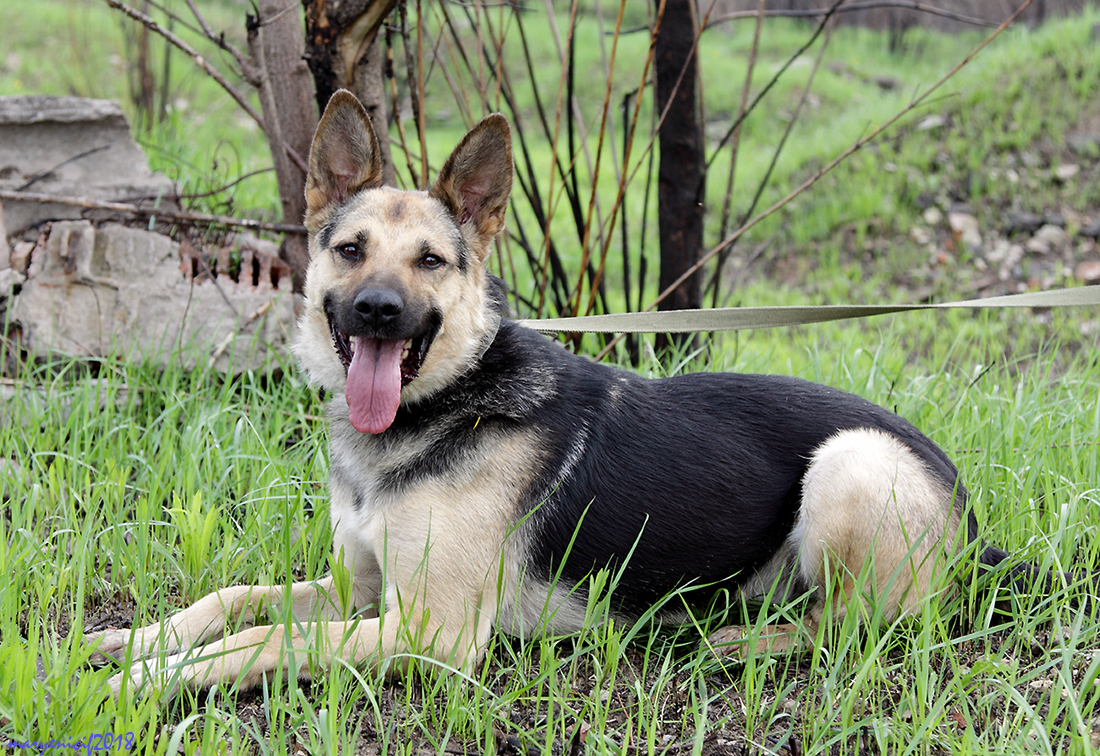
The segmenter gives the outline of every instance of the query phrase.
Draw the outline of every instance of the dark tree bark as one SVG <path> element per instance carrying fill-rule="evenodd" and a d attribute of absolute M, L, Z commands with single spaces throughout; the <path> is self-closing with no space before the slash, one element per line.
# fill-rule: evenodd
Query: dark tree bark
<path fill-rule="evenodd" d="M 304 186 L 306 178 L 300 164 L 307 160 L 312 136 L 318 120 L 311 77 L 303 57 L 305 44 L 302 20 L 296 12 L 288 13 L 286 0 L 258 0 L 258 16 L 250 16 L 247 24 L 250 55 L 256 68 L 254 72 L 276 173 L 284 223 L 302 224 L 305 212 Z M 279 253 L 291 268 L 294 291 L 301 293 L 309 258 L 306 236 L 298 234 L 287 234 Z M 290 157 L 288 146 L 297 158 Z"/>
<path fill-rule="evenodd" d="M 704 209 L 705 163 L 703 132 L 696 105 L 697 59 L 692 50 L 696 29 L 691 0 L 664 0 L 665 8 L 657 34 L 655 53 L 656 97 L 658 113 L 664 112 L 671 98 L 672 103 L 659 131 L 658 216 L 660 251 L 659 287 L 662 292 L 697 261 L 702 250 Z M 699 308 L 702 304 L 702 273 L 698 270 L 657 306 L 662 310 Z M 657 345 L 659 350 L 667 348 L 673 339 L 681 343 L 690 343 L 690 337 L 658 334 Z M 658 9 L 662 0 L 655 0 Z"/>
<path fill-rule="evenodd" d="M 344 88 L 355 94 L 363 104 L 379 137 L 384 183 L 394 185 L 395 173 L 389 150 L 388 129 L 383 82 L 382 56 L 377 33 L 384 20 L 396 5 L 398 0 L 302 0 L 306 22 L 306 59 L 315 82 L 317 103 L 322 111 L 336 89 Z"/>

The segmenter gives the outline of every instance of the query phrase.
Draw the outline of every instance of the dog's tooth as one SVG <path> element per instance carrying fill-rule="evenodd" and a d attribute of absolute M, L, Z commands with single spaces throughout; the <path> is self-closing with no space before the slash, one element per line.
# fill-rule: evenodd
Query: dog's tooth
<path fill-rule="evenodd" d="M 401 360 L 403 361 L 409 357 L 410 353 L 411 344 L 411 340 L 406 340 L 404 343 L 401 355 Z"/>

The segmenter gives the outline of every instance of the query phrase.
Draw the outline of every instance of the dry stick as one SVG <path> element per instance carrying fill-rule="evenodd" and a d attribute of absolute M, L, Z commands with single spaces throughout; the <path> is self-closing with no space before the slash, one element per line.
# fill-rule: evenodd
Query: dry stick
<path fill-rule="evenodd" d="M 565 312 L 570 286 L 552 240 L 546 233 L 552 211 L 553 173 L 548 191 L 545 213 L 526 144 L 519 132 L 520 113 L 511 94 L 514 90 L 508 78 L 507 66 L 499 66 L 502 90 L 516 119 L 517 134 L 521 136 L 520 143 L 529 175 L 527 186 L 529 187 L 528 197 L 540 229 L 544 234 L 543 242 L 546 258 L 543 262 L 535 261 L 531 270 L 542 274 L 538 287 L 540 298 L 538 308 L 532 308 L 536 315 L 541 315 L 545 300 L 547 287 L 553 286 L 553 291 L 559 312 Z M 523 49 L 526 68 L 531 81 L 531 90 L 539 123 L 547 140 L 556 145 L 537 86 L 536 68 L 531 57 L 521 14 L 514 14 L 514 18 Z M 551 156 L 553 165 L 564 184 L 566 172 L 557 153 L 553 152 Z"/>
<path fill-rule="evenodd" d="M 64 159 L 43 170 L 36 173 L 20 186 L 16 187 L 15 191 L 25 191 L 35 184 L 64 166 L 102 151 L 109 149 L 111 145 L 107 144 L 89 149 L 72 156 Z"/>
<path fill-rule="evenodd" d="M 769 208 L 751 219 L 709 251 L 663 291 L 644 310 L 649 312 L 661 301 L 668 296 L 684 281 L 698 270 L 724 247 L 731 244 L 760 222 L 784 207 L 845 160 L 903 117 L 915 109 L 934 92 L 954 76 L 991 42 L 998 36 L 1032 4 L 1033 0 L 1026 0 L 1021 6 L 945 75 L 928 89 L 917 97 L 907 106 L 881 125 L 859 140 L 787 195 Z M 622 338 L 621 334 L 615 337 L 594 359 L 602 359 Z"/>
<path fill-rule="evenodd" d="M 400 113 L 400 105 L 395 70 L 393 63 L 393 33 L 391 28 L 386 26 L 386 39 L 388 63 L 386 67 L 389 72 L 389 79 L 391 94 L 391 110 L 397 130 L 401 151 L 405 155 L 407 167 L 412 185 L 416 185 L 416 173 Z M 403 34 L 402 38 L 404 46 L 406 39 Z M 404 20 L 402 16 L 402 24 L 404 27 Z"/>
<path fill-rule="evenodd" d="M 272 299 L 263 304 L 254 311 L 248 315 L 238 324 L 236 329 L 230 331 L 214 349 L 208 361 L 207 368 L 212 368 L 218 359 L 228 348 L 236 338 L 238 334 L 243 332 L 245 327 L 261 317 L 269 310 L 276 300 Z"/>
<path fill-rule="evenodd" d="M 514 118 L 514 127 L 519 144 L 519 153 L 527 170 L 527 180 L 519 169 L 521 163 L 517 160 L 517 176 L 520 185 L 535 215 L 537 225 L 541 230 L 546 223 L 542 211 L 542 202 L 531 166 L 531 160 L 523 134 L 519 109 L 515 105 L 512 87 L 508 78 L 508 69 L 499 58 L 498 50 L 498 60 L 494 70 L 499 77 L 497 90 L 512 111 Z M 535 99 L 536 110 L 548 140 L 550 139 L 550 132 L 537 88 L 534 68 L 531 62 L 522 23 L 518 14 L 513 14 L 523 47 Z M 553 289 L 559 312 L 564 312 L 563 297 L 567 294 L 569 286 L 565 279 L 559 260 L 551 242 L 550 251 L 550 271 L 553 277 Z M 534 254 L 522 225 L 516 225 L 520 236 L 516 238 L 526 253 L 529 267 L 537 274 L 542 268 L 540 261 Z M 454 29 L 450 16 L 445 15 L 455 37 L 459 52 L 468 72 L 476 80 L 476 75 L 460 37 Z M 537 290 L 544 298 L 547 286 L 551 286 L 550 278 L 544 278 L 541 283 L 536 281 Z M 537 312 L 534 302 L 526 302 L 515 288 L 517 298 L 528 304 L 532 312 Z M 555 165 L 560 168 L 560 163 L 555 156 Z M 446 4 L 440 4 L 445 13 Z M 469 7 L 465 10 L 469 18 Z M 483 104 L 488 108 L 488 101 Z M 476 20 L 470 18 L 471 24 Z"/>
<path fill-rule="evenodd" d="M 624 147 L 623 170 L 619 178 L 616 199 L 608 216 L 607 223 L 612 222 L 622 205 L 625 196 L 626 186 L 634 179 L 642 159 L 628 177 L 627 171 L 638 119 L 641 111 L 642 98 L 640 94 L 646 83 L 655 52 L 656 40 L 665 9 L 664 0 L 658 6 L 656 18 L 653 25 L 646 60 L 644 64 L 633 114 L 629 129 L 630 138 Z M 591 312 L 595 303 L 595 295 L 604 272 L 607 257 L 612 239 L 610 234 L 604 237 L 602 225 L 600 231 L 603 241 L 600 266 L 592 282 L 586 314 Z M 654 138 L 667 111 L 667 107 L 655 127 L 643 155 L 652 150 Z M 682 79 L 683 71 L 673 90 L 673 95 Z M 644 268 L 644 257 L 641 266 Z"/>
<path fill-rule="evenodd" d="M 461 67 L 455 51 L 455 47 L 442 29 L 439 34 L 440 43 L 445 45 L 456 74 L 453 79 L 448 71 L 448 67 L 440 54 L 436 52 L 438 65 L 453 96 L 462 111 L 461 116 L 467 128 L 471 128 L 476 119 L 470 104 L 470 99 L 460 73 Z M 437 19 L 441 9 L 445 10 L 445 4 L 441 3 L 434 6 Z M 449 28 L 444 18 L 439 25 L 444 28 Z M 437 45 L 433 50 L 439 50 Z M 484 103 L 484 96 L 481 101 Z"/>
<path fill-rule="evenodd" d="M 421 189 L 428 189 L 428 171 L 429 163 L 427 149 L 426 126 L 426 119 L 424 103 L 425 92 L 423 45 L 424 27 L 421 0 L 417 0 L 417 22 L 416 55 L 417 69 L 416 86 L 417 98 L 414 104 L 414 115 L 417 120 L 417 126 L 421 147 Z"/>
<path fill-rule="evenodd" d="M 555 126 L 552 134 L 540 101 L 536 94 L 536 103 L 544 133 L 553 146 L 552 158 L 562 182 L 562 192 L 568 198 L 578 233 L 583 227 L 583 214 L 580 205 L 575 172 L 579 154 L 573 150 L 573 130 L 574 120 L 572 116 L 567 117 L 570 162 L 566 171 L 556 150 L 560 136 L 560 122 L 563 97 L 561 87 L 565 87 L 564 99 L 568 103 L 572 98 L 574 73 L 571 60 L 573 56 L 573 36 L 576 26 L 577 1 L 572 0 L 567 43 L 570 59 L 566 57 L 551 0 L 546 0 L 545 5 L 548 23 L 554 39 L 559 58 L 560 77 L 555 113 Z M 546 228 L 542 229 L 548 254 L 552 243 L 545 233 L 555 212 L 553 178 L 552 172 L 547 197 Z M 534 73 L 526 38 L 519 23 L 528 71 L 534 82 Z M 568 282 L 563 280 L 567 306 L 570 296 Z M 573 179 L 571 188 L 569 177 Z"/>
<path fill-rule="evenodd" d="M 591 185 L 593 189 L 590 194 L 588 212 L 584 227 L 582 239 L 582 255 L 580 267 L 582 271 L 587 268 L 590 257 L 589 248 L 593 219 L 596 213 L 596 198 L 598 193 L 595 189 L 598 183 L 600 167 L 606 136 L 608 115 L 610 108 L 614 68 L 617 50 L 618 34 L 615 34 L 610 55 L 607 65 L 605 93 L 603 98 L 600 128 L 595 160 L 591 168 L 592 174 Z M 573 315 L 578 314 L 581 302 L 583 285 L 583 275 L 579 275 L 574 295 L 576 300 L 573 306 Z M 617 33 L 621 28 L 626 0 L 621 0 L 615 28 Z M 594 288 L 590 295 L 590 302 L 595 296 Z M 593 287 L 597 284 L 593 281 Z"/>
<path fill-rule="evenodd" d="M 669 98 L 646 147 L 646 151 L 652 150 L 654 142 L 673 103 L 677 90 L 681 85 L 692 57 L 698 54 L 698 45 L 710 13 L 716 5 L 716 0 L 712 0 L 694 36 L 691 52 L 674 85 L 669 94 Z M 601 252 L 601 260 L 598 274 L 593 285 L 586 314 L 590 313 L 594 304 L 594 292 L 602 277 L 612 240 L 611 235 L 603 237 L 601 227 L 601 237 L 604 241 Z M 615 203 L 612 208 L 608 219 L 609 223 L 616 215 L 625 195 L 625 185 L 635 176 L 643 161 L 639 160 L 638 164 L 631 173 L 629 180 L 621 181 Z M 647 61 L 647 68 L 654 51 L 660 24 L 660 12 L 651 38 L 650 57 Z M 638 109 L 642 98 L 638 97 Z"/>
<path fill-rule="evenodd" d="M 544 232 L 544 255 L 542 275 L 543 280 L 548 280 L 549 273 L 550 241 L 550 225 L 554 212 L 554 172 L 551 170 L 547 192 L 547 202 L 546 225 Z M 556 159 L 560 134 L 562 107 L 562 102 L 567 72 L 567 66 L 563 54 L 559 53 L 561 61 L 561 69 L 555 114 L 555 121 L 553 133 L 551 139 L 551 153 Z M 575 24 L 578 2 L 573 0 L 570 12 L 570 43 Z M 539 306 L 537 312 L 541 314 L 545 301 L 545 290 L 540 295 Z M 551 27 L 556 31 L 556 26 L 551 13 Z M 552 9 L 547 1 L 548 11 Z M 563 185 L 565 180 L 563 176 Z"/>
<path fill-rule="evenodd" d="M 785 130 L 777 145 L 770 162 L 760 182 L 749 206 L 738 222 L 739 225 L 744 223 L 755 210 L 769 182 L 784 148 L 798 120 L 807 100 L 832 34 L 832 26 L 829 20 L 824 20 L 824 24 L 828 25 L 822 45 L 817 55 L 805 86 L 792 116 L 788 122 Z M 717 307 L 717 301 L 721 271 L 724 260 L 733 245 L 724 247 L 719 253 L 716 268 L 712 279 L 714 283 L 712 305 Z M 725 230 L 720 236 L 725 237 Z"/>
<path fill-rule="evenodd" d="M 845 12 L 881 8 L 898 8 L 914 10 L 976 26 L 993 27 L 993 23 L 974 17 L 964 15 L 916 2 L 909 2 L 905 0 L 876 0 L 871 2 L 860 2 L 847 4 L 840 8 L 838 12 Z M 765 10 L 764 15 L 772 17 L 791 17 L 796 18 L 819 17 L 825 13 L 825 9 L 811 9 L 807 10 Z M 711 26 L 727 21 L 756 16 L 758 11 L 734 11 L 715 19 Z"/>
<path fill-rule="evenodd" d="M 596 0 L 594 5 L 597 22 L 601 60 L 604 69 L 607 70 L 609 65 L 608 57 L 604 39 L 606 35 L 604 19 L 602 12 L 602 4 L 601 0 Z M 618 162 L 618 157 L 615 149 L 611 149 L 609 153 L 611 157 L 616 183 L 621 176 L 621 168 Z M 608 126 L 613 136 L 616 132 L 615 113 L 613 108 L 608 115 Z M 621 36 L 620 24 L 616 23 L 613 48 Z M 614 143 L 614 136 L 611 141 Z"/>
<path fill-rule="evenodd" d="M 219 84 L 256 123 L 266 134 L 267 128 L 262 117 L 230 83 L 192 47 L 172 32 L 162 27 L 149 16 L 116 0 L 104 0 L 110 7 L 120 11 L 142 24 L 148 29 L 160 35 L 191 58 L 199 67 Z M 300 170 L 308 174 L 308 167 L 300 155 L 289 145 L 284 142 L 283 146 L 287 154 Z"/>
<path fill-rule="evenodd" d="M 808 98 L 813 83 L 831 38 L 832 25 L 825 31 L 825 37 L 816 58 L 801 96 L 781 138 L 778 143 L 767 168 L 759 183 L 750 205 L 738 222 L 739 225 L 744 223 L 755 210 L 766 188 L 783 150 Z M 719 293 L 722 269 L 733 244 L 722 248 L 718 255 L 717 263 L 712 278 L 712 307 L 716 307 Z M 725 229 L 719 236 L 725 237 Z M 823 24 L 830 24 L 827 19 Z"/>
<path fill-rule="evenodd" d="M 204 36 L 210 41 L 231 55 L 235 61 L 241 68 L 242 76 L 255 86 L 256 82 L 253 79 L 254 65 L 251 59 L 226 40 L 223 34 L 216 34 L 208 24 L 198 9 L 193 0 L 184 0 L 200 27 Z"/>
<path fill-rule="evenodd" d="M 738 122 L 732 137 L 730 165 L 720 224 L 719 238 L 724 238 L 727 234 L 732 202 L 732 196 L 740 143 L 740 135 L 751 86 L 751 80 L 758 54 L 766 0 L 759 0 L 756 23 L 737 118 Z M 719 286 L 719 277 L 716 272 L 712 284 L 713 293 L 712 306 L 716 304 Z M 719 272 L 728 254 L 728 248 L 719 253 L 718 266 Z"/>
<path fill-rule="evenodd" d="M 498 21 L 500 32 L 497 36 L 494 51 L 495 56 L 492 74 L 495 79 L 495 93 L 494 98 L 496 110 L 500 110 L 501 101 L 503 94 L 505 65 L 504 60 L 504 45 L 512 22 L 516 17 L 516 13 L 509 13 L 506 17 L 504 6 L 500 5 L 498 9 Z M 487 12 L 486 19 L 490 34 L 493 35 L 493 28 Z"/>
<path fill-rule="evenodd" d="M 192 212 L 157 208 L 147 208 L 130 204 L 114 202 L 106 202 L 77 197 L 0 190 L 0 200 L 22 201 L 46 204 L 56 204 L 125 213 L 151 217 L 162 217 L 174 220 L 216 224 L 282 233 L 305 234 L 306 228 L 300 225 L 277 223 Z"/>
<path fill-rule="evenodd" d="M 743 120 L 752 113 L 771 89 L 800 56 L 813 45 L 824 30 L 826 25 L 833 15 L 838 11 L 844 0 L 835 0 L 831 6 L 824 12 L 823 17 L 811 37 L 792 55 L 786 61 L 757 95 L 744 113 L 734 122 L 720 141 L 711 156 L 706 163 L 706 170 L 709 170 L 720 151 L 731 137 L 735 129 L 739 128 Z"/>
<path fill-rule="evenodd" d="M 482 24 L 480 20 L 482 8 L 482 4 L 481 0 L 475 0 L 474 7 L 475 17 L 477 21 L 474 25 L 477 43 L 477 50 L 478 70 L 477 79 L 484 99 L 485 65 L 485 48 L 482 36 Z"/>

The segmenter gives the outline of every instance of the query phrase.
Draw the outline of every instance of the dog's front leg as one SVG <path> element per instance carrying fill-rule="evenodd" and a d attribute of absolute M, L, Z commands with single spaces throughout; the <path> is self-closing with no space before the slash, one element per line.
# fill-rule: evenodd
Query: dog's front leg
<path fill-rule="evenodd" d="M 288 592 L 287 586 L 267 586 L 246 585 L 225 588 L 207 595 L 195 603 L 163 621 L 139 628 L 104 630 L 84 635 L 84 642 L 97 648 L 93 661 L 101 662 L 105 657 L 122 658 L 129 646 L 134 658 L 147 656 L 160 650 L 169 653 L 189 648 L 224 634 L 228 626 L 254 624 L 257 619 L 268 615 L 272 607 L 281 605 Z M 304 619 L 319 615 L 327 619 L 340 616 L 339 602 L 333 589 L 333 578 L 329 576 L 317 581 L 293 583 L 289 588 L 289 599 L 294 617 Z"/>
<path fill-rule="evenodd" d="M 278 616 L 286 601 L 296 624 L 347 617 L 331 575 L 318 580 L 298 582 L 288 586 L 232 586 L 209 594 L 190 606 L 159 623 L 133 629 L 110 629 L 85 635 L 84 642 L 97 648 L 91 661 L 102 663 L 108 656 L 120 661 L 129 647 L 134 660 L 160 652 L 169 654 L 188 649 L 222 635 L 230 628 L 265 623 L 271 615 Z M 357 548 L 353 543 L 337 537 L 336 559 L 349 568 L 352 577 L 350 606 L 359 609 L 380 603 L 381 571 L 372 553 Z"/>
<path fill-rule="evenodd" d="M 370 665 L 380 669 L 385 661 L 393 662 L 397 671 L 403 670 L 412 657 L 435 659 L 447 671 L 473 669 L 489 636 L 495 607 L 495 598 L 488 604 L 466 601 L 452 602 L 454 606 L 393 608 L 380 617 L 306 624 L 300 623 L 276 626 L 257 626 L 193 650 L 137 661 L 126 671 L 111 677 L 109 684 L 116 698 L 128 680 L 131 690 L 143 690 L 151 685 L 169 696 L 184 687 L 203 688 L 218 684 L 234 684 L 241 689 L 252 687 L 278 670 L 305 679 L 317 669 L 327 668 L 341 661 L 359 667 Z M 465 608 L 460 614 L 454 610 L 460 603 Z"/>

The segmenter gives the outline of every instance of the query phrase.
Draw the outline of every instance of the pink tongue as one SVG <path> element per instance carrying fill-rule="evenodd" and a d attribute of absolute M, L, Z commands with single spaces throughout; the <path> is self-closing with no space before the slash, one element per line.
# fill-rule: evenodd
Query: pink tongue
<path fill-rule="evenodd" d="M 402 340 L 385 340 L 354 337 L 354 354 L 347 375 L 346 400 L 350 410 L 350 422 L 359 432 L 377 434 L 386 430 L 393 422 L 399 405 L 402 379 L 401 372 L 401 353 L 406 342 Z"/>

